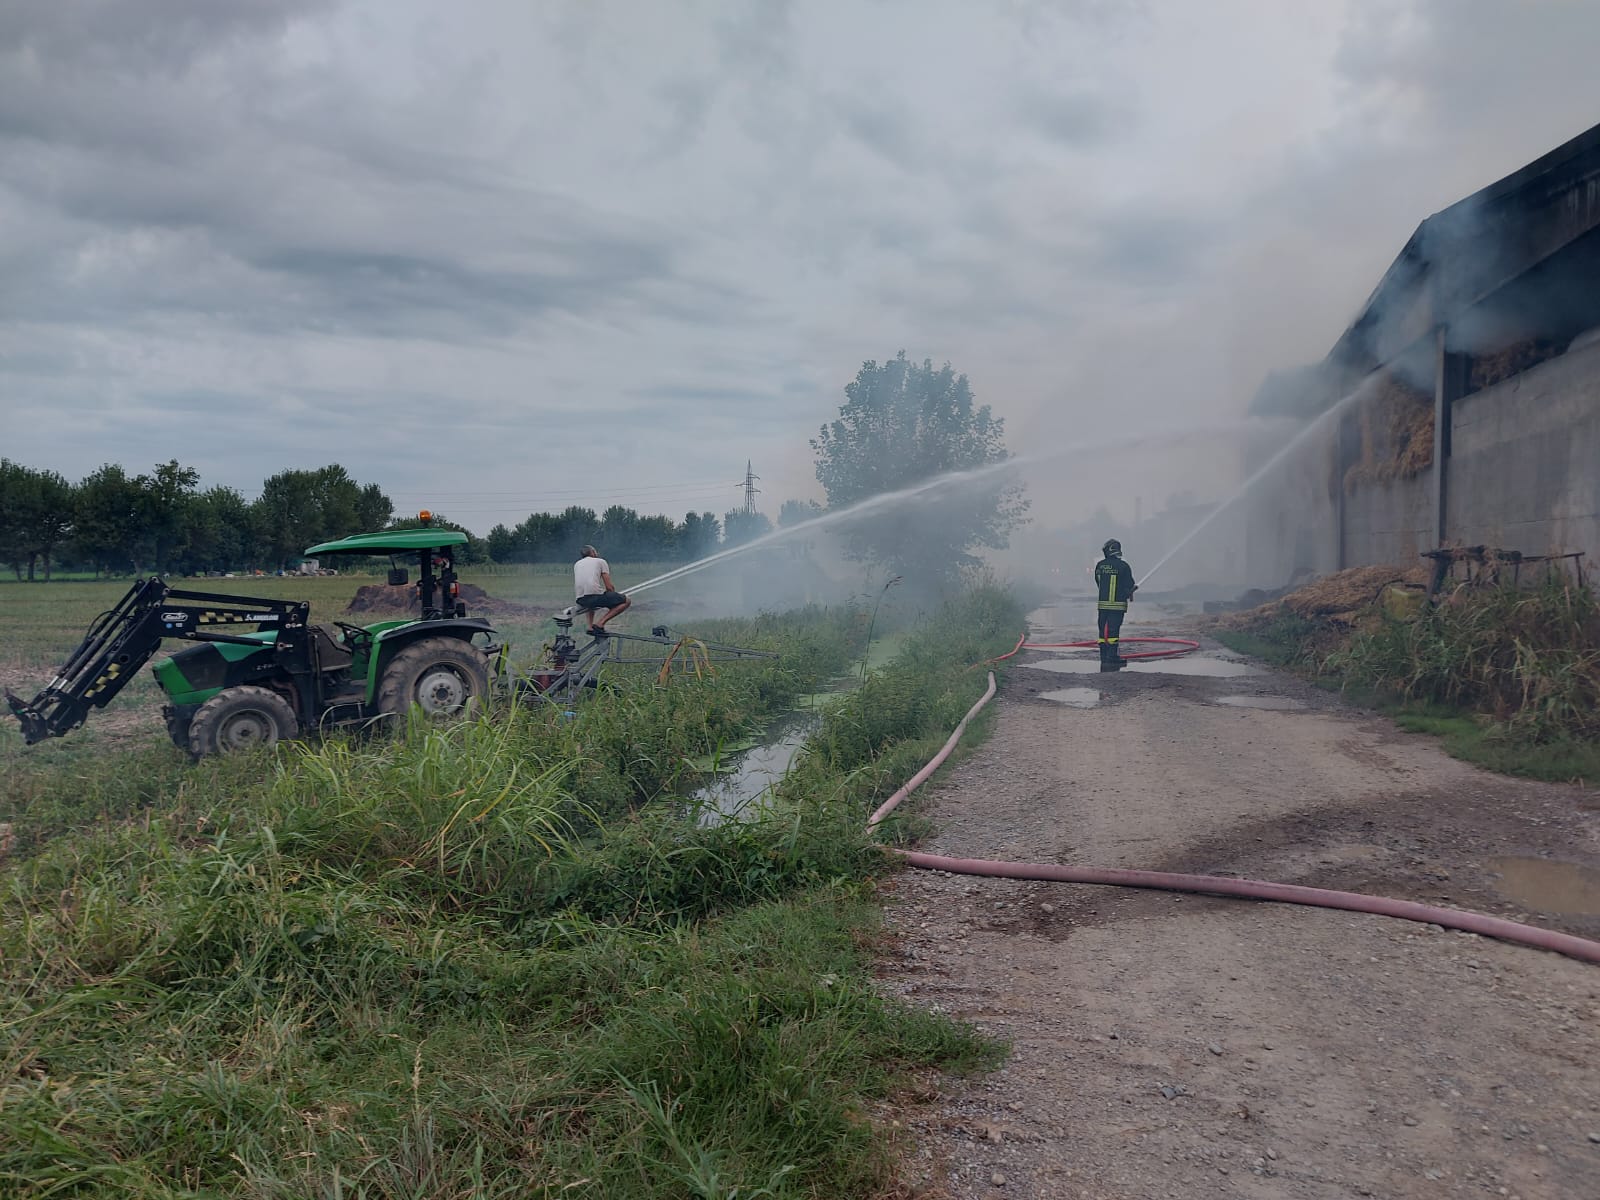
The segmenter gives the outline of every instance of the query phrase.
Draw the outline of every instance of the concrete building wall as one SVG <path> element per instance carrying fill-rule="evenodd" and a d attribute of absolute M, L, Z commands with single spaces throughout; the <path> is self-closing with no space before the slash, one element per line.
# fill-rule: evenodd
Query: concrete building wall
<path fill-rule="evenodd" d="M 1578 348 L 1453 403 L 1446 495 L 1446 540 L 1454 544 L 1491 546 L 1536 555 L 1583 550 L 1591 570 L 1600 575 L 1600 337 L 1582 338 Z M 1412 478 L 1392 480 L 1357 479 L 1344 486 L 1342 521 L 1323 464 L 1334 461 L 1336 434 L 1321 432 L 1251 511 L 1244 530 L 1220 519 L 1227 538 L 1238 537 L 1248 546 L 1245 573 L 1251 586 L 1272 587 L 1286 584 L 1307 559 L 1319 574 L 1343 566 L 1419 564 L 1421 552 L 1434 548 L 1433 467 Z"/>
<path fill-rule="evenodd" d="M 1535 555 L 1583 551 L 1589 576 L 1600 576 L 1600 336 L 1581 337 L 1575 349 L 1453 403 L 1445 503 L 1445 538 L 1452 544 L 1491 546 Z M 1282 587 L 1307 570 L 1320 575 L 1344 567 L 1384 564 L 1422 565 L 1421 553 L 1436 546 L 1432 466 L 1409 479 L 1343 478 L 1360 451 L 1332 424 L 1311 434 L 1244 498 L 1227 508 L 1176 554 L 1162 572 L 1165 586 L 1199 582 L 1266 588 Z M 1140 548 L 1147 563 L 1154 547 L 1170 547 L 1206 513 L 1203 509 L 1145 522 Z"/>
<path fill-rule="evenodd" d="M 1421 551 L 1433 548 L 1432 527 L 1432 488 L 1431 471 L 1411 478 L 1380 482 L 1362 481 L 1347 488 L 1343 537 L 1343 561 L 1345 566 L 1384 564 L 1419 565 Z"/>
<path fill-rule="evenodd" d="M 1584 551 L 1587 565 L 1600 568 L 1600 341 L 1596 341 L 1455 402 L 1446 496 L 1446 527 L 1449 540 L 1469 545 L 1484 544 L 1531 554 Z"/>
<path fill-rule="evenodd" d="M 1262 494 L 1241 508 L 1240 533 L 1245 552 L 1242 577 L 1249 587 L 1275 587 L 1304 576 L 1325 574 L 1338 569 L 1339 479 L 1334 427 L 1314 433 L 1288 453 L 1263 482 Z"/>

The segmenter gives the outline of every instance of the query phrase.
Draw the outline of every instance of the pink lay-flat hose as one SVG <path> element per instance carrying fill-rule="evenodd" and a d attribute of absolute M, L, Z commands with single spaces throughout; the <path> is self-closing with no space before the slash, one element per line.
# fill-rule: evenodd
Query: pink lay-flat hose
<path fill-rule="evenodd" d="M 1600 942 L 1478 913 L 1355 893 L 1231 877 L 966 859 L 894 849 L 910 866 L 959 874 L 1031 880 L 1119 886 L 1221 895 L 1354 911 L 1424 922 L 1557 952 L 1575 959 L 1600 964 Z M 876 826 L 947 759 L 969 724 L 997 692 L 997 682 L 991 670 L 985 693 L 968 711 L 939 752 L 870 816 L 867 828 Z M 1023 648 L 1023 638 L 1011 654 Z"/>

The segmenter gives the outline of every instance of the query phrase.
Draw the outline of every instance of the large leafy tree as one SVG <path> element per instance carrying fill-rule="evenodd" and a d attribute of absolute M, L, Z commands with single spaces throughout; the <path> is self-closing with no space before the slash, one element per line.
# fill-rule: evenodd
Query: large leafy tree
<path fill-rule="evenodd" d="M 485 540 L 487 553 L 493 562 L 500 563 L 518 561 L 519 543 L 516 533 L 503 523 L 497 523 L 490 531 Z"/>
<path fill-rule="evenodd" d="M 119 464 L 106 464 L 82 480 L 78 486 L 74 515 L 74 542 L 79 554 L 93 566 L 98 575 L 102 570 L 117 573 L 137 568 L 142 537 L 143 493 L 137 481 L 129 477 Z"/>
<path fill-rule="evenodd" d="M 786 528 L 814 519 L 822 513 L 822 509 L 815 501 L 791 499 L 785 501 L 781 506 L 777 522 L 780 527 Z"/>
<path fill-rule="evenodd" d="M 256 542 L 254 520 L 250 505 L 236 489 L 215 485 L 191 499 L 185 521 L 187 538 L 177 563 L 184 573 L 224 571 L 249 565 L 256 559 Z"/>
<path fill-rule="evenodd" d="M 267 554 L 281 566 L 299 556 L 309 545 L 358 533 L 379 530 L 386 525 L 393 510 L 392 503 L 376 484 L 362 486 L 338 463 L 315 470 L 285 470 L 265 480 L 261 496 L 253 507 L 253 517 Z"/>
<path fill-rule="evenodd" d="M 726 512 L 723 521 L 723 545 L 730 547 L 745 544 L 771 532 L 772 524 L 769 518 L 761 512 L 747 512 L 737 509 Z"/>
<path fill-rule="evenodd" d="M 716 552 L 722 537 L 721 522 L 712 512 L 695 513 L 689 511 L 677 531 L 678 556 L 687 561 L 695 561 Z"/>
<path fill-rule="evenodd" d="M 36 579 L 36 569 L 42 559 L 45 579 L 49 579 L 55 550 L 65 542 L 72 529 L 74 488 L 56 472 L 31 468 L 0 458 L 0 557 L 11 564 L 18 578 L 22 579 L 25 566 L 28 581 Z"/>
<path fill-rule="evenodd" d="M 430 518 L 426 523 L 417 515 L 395 520 L 387 527 L 392 530 L 431 528 L 445 529 L 466 534 L 468 541 L 456 551 L 455 560 L 459 565 L 474 565 L 490 561 L 491 556 L 485 540 L 479 538 L 464 526 L 452 521 L 440 514 L 430 513 Z"/>
<path fill-rule="evenodd" d="M 181 467 L 176 459 L 157 466 L 151 474 L 138 476 L 133 482 L 138 498 L 139 530 L 133 544 L 135 572 L 139 572 L 141 563 L 150 562 L 158 573 L 169 570 L 177 556 L 187 548 L 191 530 L 190 521 L 199 478 L 197 469 Z"/>
<path fill-rule="evenodd" d="M 872 498 L 1006 460 L 1003 420 L 975 401 L 967 377 L 955 373 L 949 364 L 935 370 L 930 360 L 912 363 L 902 351 L 893 361 L 865 363 L 849 386 L 838 418 L 822 428 L 811 444 L 817 456 L 816 477 L 826 492 L 830 510 L 838 511 Z M 917 494 L 913 499 L 869 511 L 843 528 L 853 556 L 877 561 L 908 577 L 938 584 L 948 583 L 979 562 L 975 548 L 1004 549 L 1010 532 L 1027 518 L 1022 489 L 996 472 L 965 480 L 957 478 Z"/>

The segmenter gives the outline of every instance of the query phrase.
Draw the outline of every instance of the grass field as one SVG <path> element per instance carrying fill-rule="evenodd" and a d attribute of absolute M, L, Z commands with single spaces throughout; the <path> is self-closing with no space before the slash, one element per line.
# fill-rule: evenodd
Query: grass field
<path fill-rule="evenodd" d="M 894 1195 L 896 1137 L 871 1116 L 914 1067 L 992 1062 L 997 1050 L 958 1025 L 881 999 L 868 974 L 876 920 L 872 881 L 886 864 L 862 830 L 865 814 L 935 748 L 984 684 L 966 664 L 1011 645 L 1022 615 L 1010 597 L 984 588 L 889 632 L 865 683 L 828 710 L 770 811 L 745 822 L 695 823 L 676 800 L 690 759 L 735 740 L 861 658 L 869 613 L 845 608 L 695 625 L 698 633 L 779 651 L 778 661 L 730 665 L 705 679 L 631 676 L 566 719 L 558 709 L 498 704 L 481 719 L 383 737 L 338 737 L 192 765 L 143 716 L 155 697 L 118 702 L 67 739 L 23 750 L 14 731 L 0 741 L 7 843 L 0 874 L 0 1195 L 156 1197 L 793 1197 Z M 48 671 L 119 585 L 0 586 L 0 652 L 8 671 Z M 307 596 L 322 620 L 337 615 L 359 579 L 208 580 L 245 594 Z M 483 580 L 494 597 L 565 603 L 565 570 Z M 135 728 L 116 737 L 94 735 L 122 707 Z"/>

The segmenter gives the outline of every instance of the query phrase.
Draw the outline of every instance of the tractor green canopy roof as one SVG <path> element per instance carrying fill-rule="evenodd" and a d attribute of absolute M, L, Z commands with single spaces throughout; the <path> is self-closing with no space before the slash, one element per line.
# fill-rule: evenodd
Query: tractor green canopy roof
<path fill-rule="evenodd" d="M 410 552 L 447 546 L 464 544 L 469 540 L 465 533 L 444 529 L 406 529 L 353 535 L 345 538 L 313 546 L 305 551 L 306 556 L 344 553 L 370 555 Z"/>

